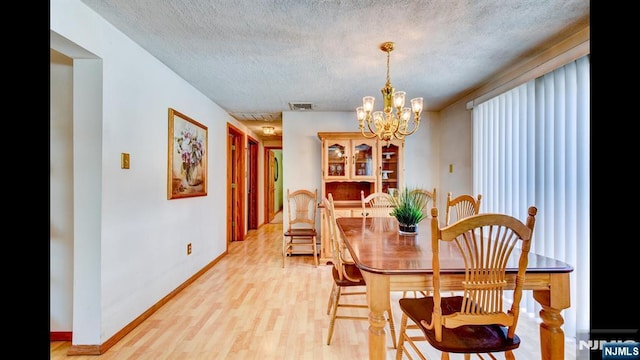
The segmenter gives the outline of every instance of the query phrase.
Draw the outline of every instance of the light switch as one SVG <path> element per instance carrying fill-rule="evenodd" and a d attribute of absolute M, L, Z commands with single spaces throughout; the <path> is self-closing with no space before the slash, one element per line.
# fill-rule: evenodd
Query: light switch
<path fill-rule="evenodd" d="M 449 164 L 449 172 L 452 173 L 453 173 L 453 164 Z"/>
<path fill-rule="evenodd" d="M 121 168 L 124 169 L 129 169 L 130 167 L 130 155 L 127 153 L 121 153 Z"/>

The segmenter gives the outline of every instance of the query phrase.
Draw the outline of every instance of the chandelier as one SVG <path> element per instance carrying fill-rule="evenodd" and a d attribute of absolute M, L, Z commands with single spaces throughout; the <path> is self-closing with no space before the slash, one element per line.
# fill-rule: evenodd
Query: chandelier
<path fill-rule="evenodd" d="M 394 138 L 403 139 L 405 136 L 413 134 L 419 127 L 420 117 L 423 107 L 423 97 L 415 98 L 411 100 L 411 108 L 405 107 L 405 97 L 406 93 L 402 91 L 395 92 L 390 82 L 389 67 L 390 54 L 394 49 L 394 42 L 385 42 L 379 46 L 381 50 L 387 53 L 387 69 L 386 84 L 381 90 L 383 101 L 383 110 L 373 112 L 374 100 L 374 96 L 367 96 L 363 97 L 363 105 L 356 108 L 356 113 L 362 135 L 367 138 L 372 138 L 376 137 L 381 140 L 388 142 Z M 413 116 L 413 126 L 412 130 L 408 130 L 409 126 L 409 119 Z M 365 122 L 368 131 L 365 130 Z"/>

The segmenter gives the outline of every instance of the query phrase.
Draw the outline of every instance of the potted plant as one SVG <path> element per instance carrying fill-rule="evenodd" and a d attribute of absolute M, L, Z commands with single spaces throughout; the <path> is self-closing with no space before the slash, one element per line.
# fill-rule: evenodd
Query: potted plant
<path fill-rule="evenodd" d="M 427 204 L 428 200 L 427 196 L 423 192 L 414 191 L 415 189 L 407 187 L 396 192 L 395 196 L 391 196 L 393 207 L 393 209 L 390 214 L 396 218 L 399 224 L 399 229 L 400 233 L 409 234 L 417 234 L 418 223 L 427 217 L 426 213 L 424 209 Z"/>

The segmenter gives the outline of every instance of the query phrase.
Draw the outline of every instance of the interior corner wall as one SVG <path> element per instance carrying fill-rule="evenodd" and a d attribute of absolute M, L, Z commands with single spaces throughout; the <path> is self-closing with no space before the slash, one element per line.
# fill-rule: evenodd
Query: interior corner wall
<path fill-rule="evenodd" d="M 420 126 L 415 133 L 405 138 L 405 159 L 404 163 L 405 171 L 405 175 L 404 179 L 405 185 L 415 187 L 422 187 L 428 189 L 437 188 L 436 204 L 440 212 L 444 211 L 444 203 L 442 200 L 441 192 L 442 187 L 447 185 L 439 181 L 440 174 L 442 171 L 440 158 L 442 142 L 440 134 L 442 125 L 440 114 L 436 112 L 423 112 L 421 118 Z"/>
<path fill-rule="evenodd" d="M 73 183 L 73 84 L 73 60 L 54 50 L 50 50 L 50 197 L 49 201 L 50 207 L 50 265 L 50 324 L 49 331 L 54 332 L 71 332 L 73 317 Z"/>
<path fill-rule="evenodd" d="M 438 181 L 441 187 L 438 191 L 438 201 L 442 206 L 440 211 L 444 211 L 446 206 L 446 197 L 448 192 L 452 192 L 453 196 L 457 196 L 463 194 L 473 194 L 473 165 L 472 156 L 473 152 L 472 125 L 472 111 L 466 109 L 466 103 L 463 101 L 459 101 L 440 111 L 440 116 L 442 120 L 442 125 L 439 132 L 439 139 L 441 144 L 439 156 L 440 162 L 439 170 L 440 175 Z"/>
<path fill-rule="evenodd" d="M 95 344 L 101 342 L 102 308 L 102 256 L 103 174 L 102 164 L 103 132 L 103 64 L 101 59 L 74 59 L 73 86 L 73 194 L 74 277 L 73 306 L 73 344 Z"/>

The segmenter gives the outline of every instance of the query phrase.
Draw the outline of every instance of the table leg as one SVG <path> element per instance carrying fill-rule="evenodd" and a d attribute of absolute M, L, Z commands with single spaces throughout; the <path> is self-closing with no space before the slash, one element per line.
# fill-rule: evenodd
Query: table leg
<path fill-rule="evenodd" d="M 543 307 L 539 314 L 543 322 L 540 325 L 540 335 L 541 357 L 544 360 L 549 360 L 564 359 L 564 348 L 565 338 L 564 333 L 561 327 L 564 322 L 564 320 L 560 314 L 561 310 L 568 308 L 570 304 L 569 275 L 567 272 L 566 274 L 553 274 L 551 278 L 549 290 L 533 290 L 534 299 Z"/>
<path fill-rule="evenodd" d="M 367 284 L 367 296 L 369 308 L 369 359 L 382 360 L 386 358 L 386 336 L 385 329 L 386 323 L 385 312 L 389 304 L 390 288 L 388 276 L 370 273 L 363 271 L 363 275 Z"/>

